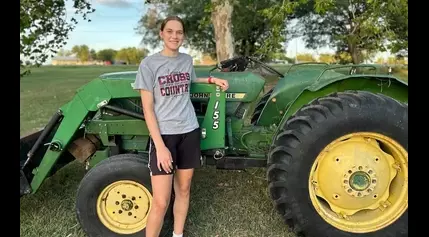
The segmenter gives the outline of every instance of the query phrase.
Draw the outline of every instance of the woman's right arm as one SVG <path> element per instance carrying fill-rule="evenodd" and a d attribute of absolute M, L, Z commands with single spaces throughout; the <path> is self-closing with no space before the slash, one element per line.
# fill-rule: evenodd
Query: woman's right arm
<path fill-rule="evenodd" d="M 143 111 L 145 119 L 148 129 L 156 147 L 161 147 L 165 146 L 161 136 L 156 117 L 154 111 L 154 101 L 152 92 L 144 90 L 140 90 L 140 95 L 141 95 Z"/>
<path fill-rule="evenodd" d="M 161 136 L 160 131 L 154 109 L 154 99 L 153 92 L 154 90 L 155 76 L 150 67 L 147 61 L 143 60 L 139 66 L 135 81 L 133 84 L 133 88 L 139 91 L 140 93 L 142 104 L 145 120 L 151 137 L 154 142 L 155 147 L 156 151 L 158 169 L 161 171 L 161 168 L 170 173 L 173 168 L 172 163 L 171 153 L 165 145 Z"/>
<path fill-rule="evenodd" d="M 150 134 L 155 145 L 157 156 L 157 165 L 159 170 L 161 170 L 161 166 L 166 172 L 170 173 L 173 169 L 172 164 L 172 160 L 171 153 L 165 145 L 161 136 L 156 117 L 154 110 L 154 104 L 153 93 L 149 91 L 145 90 L 140 90 L 140 92 L 145 120 Z"/>

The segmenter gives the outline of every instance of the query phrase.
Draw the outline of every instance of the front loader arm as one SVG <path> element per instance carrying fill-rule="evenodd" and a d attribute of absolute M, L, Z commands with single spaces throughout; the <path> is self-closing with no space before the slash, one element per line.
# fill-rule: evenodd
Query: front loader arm
<path fill-rule="evenodd" d="M 33 174 L 23 174 L 28 178 L 32 176 L 30 184 L 31 190 L 25 190 L 26 193 L 30 192 L 35 193 L 43 182 L 49 175 L 59 159 L 67 149 L 68 145 L 72 142 L 74 136 L 79 130 L 82 124 L 89 115 L 98 110 L 99 107 L 107 104 L 111 97 L 108 88 L 105 87 L 103 81 L 96 79 L 85 86 L 79 89 L 77 93 L 72 100 L 60 108 L 58 112 L 54 115 L 55 119 L 59 115 L 61 117 L 52 124 L 48 124 L 45 129 L 49 129 L 46 132 L 42 131 L 41 135 L 47 135 L 42 137 L 32 147 L 24 164 L 21 168 L 21 174 L 25 170 Z M 31 163 L 32 159 L 41 160 L 39 166 L 36 161 L 34 169 L 27 169 L 26 165 Z M 48 146 L 45 153 L 39 154 L 43 157 L 34 157 L 39 149 L 44 145 Z M 58 126 L 57 131 L 51 131 L 52 126 Z M 48 141 L 47 137 L 53 137 Z M 46 134 L 48 133 L 55 133 L 53 134 Z"/>
<path fill-rule="evenodd" d="M 72 140 L 75 133 L 77 131 L 88 114 L 88 111 L 78 96 L 76 98 L 66 105 L 65 109 L 61 109 L 63 116 L 63 118 L 59 125 L 58 129 L 55 134 L 51 142 L 47 144 L 50 145 L 49 146 L 39 166 L 35 170 L 35 175 L 31 183 L 31 188 L 33 193 L 36 192 L 44 180 L 48 175 L 52 168 L 56 163 L 58 159 L 63 153 L 66 148 Z"/>

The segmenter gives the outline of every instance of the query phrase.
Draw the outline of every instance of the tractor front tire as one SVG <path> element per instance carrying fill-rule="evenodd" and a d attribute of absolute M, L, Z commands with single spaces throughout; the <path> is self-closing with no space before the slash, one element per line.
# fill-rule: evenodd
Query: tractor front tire
<path fill-rule="evenodd" d="M 313 237 L 346 237 L 354 236 L 377 237 L 391 237 L 408 236 L 408 105 L 397 101 L 384 95 L 367 92 L 347 92 L 333 94 L 315 100 L 297 111 L 280 129 L 273 142 L 273 146 L 269 154 L 267 174 L 270 194 L 276 208 L 286 223 L 293 226 L 298 234 Z"/>
<path fill-rule="evenodd" d="M 77 218 L 84 232 L 90 237 L 117 237 L 121 236 L 138 237 L 144 237 L 147 218 L 152 201 L 152 193 L 150 173 L 147 164 L 148 160 L 139 155 L 133 154 L 119 154 L 102 161 L 90 170 L 82 180 L 77 192 L 76 208 Z M 174 200 L 171 200 L 167 212 L 165 216 L 163 229 L 160 236 L 166 236 L 166 231 L 171 228 L 172 218 L 172 204 Z"/>

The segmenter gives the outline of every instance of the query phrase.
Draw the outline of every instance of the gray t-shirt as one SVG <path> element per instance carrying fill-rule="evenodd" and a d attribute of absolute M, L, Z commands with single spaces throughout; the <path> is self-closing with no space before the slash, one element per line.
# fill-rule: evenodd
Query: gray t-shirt
<path fill-rule="evenodd" d="M 153 92 L 154 98 L 154 109 L 160 131 L 162 135 L 173 134 L 181 134 L 189 132 L 199 127 L 194 108 L 191 102 L 189 93 L 191 84 L 196 78 L 192 57 L 188 54 L 182 53 L 175 57 L 171 57 L 165 56 L 160 53 L 156 53 L 143 59 L 139 67 L 135 82 L 132 87 L 135 89 L 142 89 Z"/>

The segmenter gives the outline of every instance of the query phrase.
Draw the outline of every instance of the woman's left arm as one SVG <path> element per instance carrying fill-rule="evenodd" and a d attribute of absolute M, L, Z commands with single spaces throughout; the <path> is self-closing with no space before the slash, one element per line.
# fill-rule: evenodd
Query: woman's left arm
<path fill-rule="evenodd" d="M 229 88 L 229 84 L 227 80 L 222 79 L 213 77 L 211 76 L 203 78 L 197 78 L 195 70 L 192 59 L 191 61 L 192 66 L 191 71 L 191 79 L 192 83 L 200 83 L 215 84 L 221 87 L 222 90 L 225 91 Z"/>
<path fill-rule="evenodd" d="M 225 91 L 229 88 L 229 84 L 227 80 L 213 77 L 209 77 L 207 78 L 196 78 L 194 81 L 194 83 L 202 83 L 215 84 L 221 87 L 222 90 Z"/>

